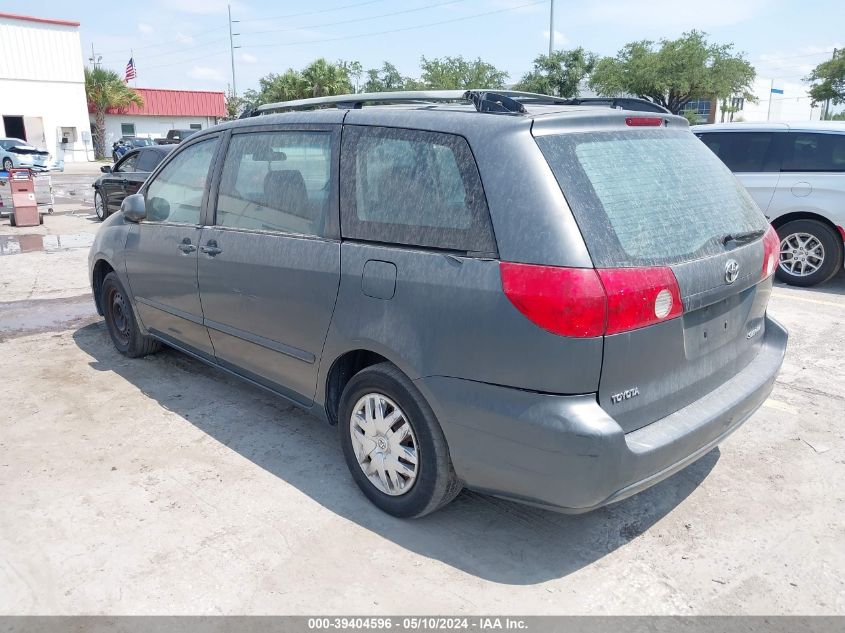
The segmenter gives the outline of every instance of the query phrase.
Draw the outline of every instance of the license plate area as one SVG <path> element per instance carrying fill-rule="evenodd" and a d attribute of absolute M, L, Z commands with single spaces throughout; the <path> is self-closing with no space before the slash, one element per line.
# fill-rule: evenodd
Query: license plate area
<path fill-rule="evenodd" d="M 753 287 L 741 292 L 730 296 L 718 302 L 684 314 L 684 338 L 685 354 L 688 359 L 697 358 L 731 343 L 746 346 L 745 327 L 753 302 Z M 737 349 L 737 354 L 741 353 L 741 349 Z"/>

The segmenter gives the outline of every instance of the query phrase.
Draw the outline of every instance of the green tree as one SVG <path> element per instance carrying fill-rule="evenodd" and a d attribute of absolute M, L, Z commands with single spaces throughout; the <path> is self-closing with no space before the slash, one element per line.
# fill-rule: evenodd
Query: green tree
<path fill-rule="evenodd" d="M 346 74 L 349 81 L 353 88 L 354 92 L 359 92 L 360 88 L 360 81 L 363 75 L 363 67 L 361 63 L 357 61 L 349 61 L 339 60 L 337 63 Z"/>
<path fill-rule="evenodd" d="M 827 120 L 838 121 L 845 121 L 845 111 L 830 115 Z"/>
<path fill-rule="evenodd" d="M 693 30 L 674 40 L 662 40 L 658 43 L 646 40 L 626 44 L 615 57 L 606 57 L 599 60 L 590 76 L 589 86 L 603 96 L 615 96 L 630 94 L 658 103 L 676 114 L 683 112 L 686 104 L 694 98 L 703 97 L 722 99 L 734 96 L 754 99 L 751 87 L 756 75 L 755 71 L 742 54 L 734 53 L 733 44 L 713 44 L 707 41 L 705 33 Z"/>
<path fill-rule="evenodd" d="M 593 54 L 580 47 L 575 49 L 554 51 L 551 56 L 547 55 L 540 55 L 534 59 L 534 69 L 523 76 L 517 85 L 515 89 L 567 98 L 578 97 L 580 83 L 591 73 L 596 63 L 597 57 Z"/>
<path fill-rule="evenodd" d="M 301 75 L 307 86 L 310 97 L 328 96 L 349 93 L 353 91 L 348 70 L 340 64 L 331 63 L 323 58 L 319 58 L 303 69 Z"/>
<path fill-rule="evenodd" d="M 94 66 L 94 68 L 85 68 L 84 73 L 86 98 L 95 118 L 93 143 L 96 157 L 101 158 L 106 157 L 105 138 L 105 114 L 108 109 L 124 109 L 132 104 L 143 106 L 143 99 L 113 71 Z"/>
<path fill-rule="evenodd" d="M 396 66 L 389 62 L 385 61 L 380 68 L 367 69 L 366 74 L 367 80 L 364 86 L 364 92 L 375 92 L 398 91 L 405 89 L 408 82 L 413 80 L 402 76 Z"/>
<path fill-rule="evenodd" d="M 225 105 L 228 119 L 236 119 L 243 110 L 244 100 L 241 98 L 236 96 L 232 90 L 231 86 L 227 86 L 227 90 L 225 94 Z"/>
<path fill-rule="evenodd" d="M 430 89 L 459 89 L 482 88 L 502 88 L 509 74 L 478 58 L 474 60 L 466 60 L 462 56 L 428 59 L 423 56 L 421 60 L 421 83 L 423 87 Z"/>
<path fill-rule="evenodd" d="M 829 100 L 835 105 L 845 103 L 845 48 L 834 53 L 833 58 L 819 64 L 805 80 L 812 84 L 809 93 L 814 105 Z"/>

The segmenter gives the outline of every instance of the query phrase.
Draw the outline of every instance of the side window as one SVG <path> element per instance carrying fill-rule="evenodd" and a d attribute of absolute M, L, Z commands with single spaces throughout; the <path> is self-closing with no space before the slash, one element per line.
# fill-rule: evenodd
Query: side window
<path fill-rule="evenodd" d="M 310 235 L 322 235 L 328 211 L 331 174 L 331 133 L 322 131 L 282 131 L 236 134 L 231 137 L 221 176 L 217 203 L 215 225 L 258 230 L 267 230 Z"/>
<path fill-rule="evenodd" d="M 483 190 L 474 158 L 465 139 L 455 135 L 415 130 L 354 126 L 344 126 L 341 165 L 341 195 L 342 229 L 344 237 L 382 242 L 476 252 L 494 252 L 495 244 Z"/>
<path fill-rule="evenodd" d="M 185 147 L 162 169 L 148 186 L 145 195 L 147 210 L 147 219 L 153 221 L 195 224 L 199 224 L 203 197 L 207 182 L 210 168 L 217 144 L 217 138 L 212 138 Z"/>
<path fill-rule="evenodd" d="M 142 172 L 149 172 L 153 171 L 160 161 L 161 154 L 152 150 L 141 150 L 139 153 L 136 165 L 136 170 Z"/>
<path fill-rule="evenodd" d="M 804 172 L 845 172 L 845 134 L 792 133 L 788 133 L 781 171 Z"/>
<path fill-rule="evenodd" d="M 114 172 L 121 173 L 127 173 L 136 171 L 136 167 L 139 156 L 139 152 L 134 152 L 124 157 L 117 165 L 114 170 Z"/>
<path fill-rule="evenodd" d="M 769 159 L 774 137 L 773 133 L 767 132 L 732 132 L 730 133 L 718 133 L 704 134 L 702 140 L 713 150 L 732 172 L 739 173 L 774 171 L 774 167 Z"/>

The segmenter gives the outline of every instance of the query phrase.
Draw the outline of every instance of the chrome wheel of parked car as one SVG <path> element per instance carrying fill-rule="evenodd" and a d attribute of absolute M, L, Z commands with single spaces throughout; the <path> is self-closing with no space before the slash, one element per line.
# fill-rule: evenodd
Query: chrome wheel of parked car
<path fill-rule="evenodd" d="M 106 218 L 106 210 L 104 201 L 100 192 L 95 192 L 94 197 L 94 203 L 95 213 L 100 222 Z"/>
<path fill-rule="evenodd" d="M 779 264 L 775 274 L 780 281 L 793 285 L 806 287 L 823 283 L 833 277 L 842 267 L 844 251 L 841 238 L 835 229 L 818 220 L 812 219 L 799 219 L 787 223 L 777 228 L 780 241 Z"/>
<path fill-rule="evenodd" d="M 369 480 L 379 491 L 392 496 L 403 495 L 410 491 L 417 477 L 418 445 L 412 428 L 404 413 L 394 401 L 380 393 L 368 393 L 359 399 L 353 409 L 349 428 L 354 449 L 360 467 Z"/>
<path fill-rule="evenodd" d="M 787 273 L 801 277 L 809 275 L 815 272 L 823 265 L 825 257 L 824 247 L 816 236 L 806 233 L 792 233 L 781 240 L 780 253 L 780 265 Z"/>
<path fill-rule="evenodd" d="M 6 157 L 3 161 L 3 170 L 5 171 L 9 171 L 12 167 L 13 169 L 13 163 L 11 159 Z"/>

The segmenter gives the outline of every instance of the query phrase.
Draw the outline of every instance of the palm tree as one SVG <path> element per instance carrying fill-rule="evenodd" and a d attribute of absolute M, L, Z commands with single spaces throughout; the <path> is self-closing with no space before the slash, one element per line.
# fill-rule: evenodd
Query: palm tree
<path fill-rule="evenodd" d="M 105 115 L 107 110 L 127 108 L 131 104 L 142 106 L 144 100 L 113 71 L 97 67 L 92 68 L 85 68 L 85 82 L 86 98 L 95 118 L 94 145 L 96 158 L 102 158 L 106 156 L 105 143 Z"/>
<path fill-rule="evenodd" d="M 353 91 L 349 76 L 349 70 L 340 65 L 328 62 L 323 58 L 319 58 L 307 66 L 302 72 L 302 77 L 307 84 L 310 95 L 314 97 L 327 96 L 349 93 Z"/>

